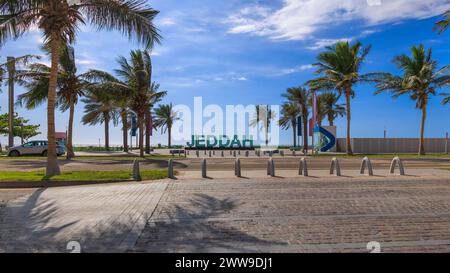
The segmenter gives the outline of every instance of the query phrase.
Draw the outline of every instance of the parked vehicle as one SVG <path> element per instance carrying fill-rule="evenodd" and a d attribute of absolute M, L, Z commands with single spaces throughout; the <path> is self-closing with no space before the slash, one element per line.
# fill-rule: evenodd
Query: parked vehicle
<path fill-rule="evenodd" d="M 12 157 L 16 157 L 24 155 L 34 155 L 47 156 L 48 145 L 48 141 L 30 141 L 30 142 L 23 144 L 23 145 L 11 147 L 8 152 L 8 156 Z M 57 155 L 60 156 L 65 154 L 66 153 L 65 148 L 63 145 L 57 144 Z"/>

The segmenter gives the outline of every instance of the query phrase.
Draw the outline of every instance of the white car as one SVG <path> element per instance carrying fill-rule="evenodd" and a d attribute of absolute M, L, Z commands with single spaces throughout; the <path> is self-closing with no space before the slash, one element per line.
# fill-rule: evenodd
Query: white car
<path fill-rule="evenodd" d="M 48 141 L 31 141 L 29 142 L 19 146 L 15 146 L 10 148 L 8 154 L 8 156 L 12 157 L 16 157 L 24 155 L 34 155 L 47 156 L 48 145 Z M 60 156 L 65 154 L 65 147 L 59 144 L 57 144 L 57 155 Z"/>

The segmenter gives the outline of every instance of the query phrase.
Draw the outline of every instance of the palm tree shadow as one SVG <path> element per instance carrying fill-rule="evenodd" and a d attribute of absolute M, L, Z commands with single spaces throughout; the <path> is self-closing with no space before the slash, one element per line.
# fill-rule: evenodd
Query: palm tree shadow
<path fill-rule="evenodd" d="M 195 253 L 204 252 L 258 252 L 269 247 L 286 245 L 286 243 L 266 240 L 262 239 L 238 229 L 234 225 L 240 225 L 239 221 L 230 221 L 227 216 L 241 204 L 228 198 L 221 200 L 205 194 L 197 194 L 193 199 L 189 201 L 189 205 L 183 207 L 178 205 L 168 212 L 160 215 L 161 217 L 148 223 L 144 231 L 145 236 L 136 250 L 140 252 L 191 252 Z"/>
<path fill-rule="evenodd" d="M 54 235 L 68 228 L 77 222 L 69 222 L 56 225 L 49 224 L 58 211 L 54 201 L 41 201 L 40 198 L 45 189 L 39 189 L 29 196 L 27 200 L 20 206 L 15 206 L 9 207 L 8 212 L 9 217 L 13 217 L 13 222 L 14 230 L 0 230 L 0 238 L 7 252 L 53 252 L 58 251 L 54 244 Z"/>
<path fill-rule="evenodd" d="M 148 252 L 152 253 L 165 252 L 256 252 L 263 251 L 269 247 L 287 245 L 281 242 L 265 240 L 237 228 L 241 224 L 226 217 L 241 204 L 228 198 L 222 200 L 205 194 L 199 194 L 189 201 L 189 206 L 176 206 L 169 212 L 161 214 L 165 217 L 155 217 L 153 212 L 147 212 L 136 217 L 136 214 L 119 217 L 112 221 L 98 221 L 91 225 L 78 225 L 82 218 L 75 220 L 60 221 L 61 213 L 54 201 L 39 199 L 45 188 L 32 194 L 22 206 L 9 208 L 10 218 L 16 218 L 14 224 L 15 230 L 5 229 L 0 230 L 0 251 L 11 252 L 68 252 L 67 247 L 68 242 L 75 241 L 80 243 L 81 251 L 94 253 L 103 252 L 121 253 L 126 252 Z"/>

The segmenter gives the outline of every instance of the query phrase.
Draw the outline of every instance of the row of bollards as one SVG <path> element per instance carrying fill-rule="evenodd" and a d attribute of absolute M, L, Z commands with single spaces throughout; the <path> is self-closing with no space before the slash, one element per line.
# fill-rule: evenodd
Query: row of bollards
<path fill-rule="evenodd" d="M 372 163 L 368 157 L 365 157 L 362 161 L 360 170 L 360 174 L 365 174 L 365 170 L 367 169 L 367 176 L 374 176 Z M 392 162 L 390 168 L 390 174 L 394 174 L 397 166 L 398 166 L 400 175 L 403 176 L 405 175 L 405 169 L 402 161 L 399 157 L 395 157 Z M 338 176 L 342 176 L 341 172 L 340 163 L 337 158 L 333 158 L 331 162 L 330 173 L 332 175 Z M 305 177 L 309 177 L 308 170 L 308 166 L 306 158 L 301 158 L 299 165 L 299 170 L 298 174 Z M 133 164 L 133 179 L 136 181 L 141 181 L 142 179 L 140 173 L 139 160 L 136 159 Z M 273 158 L 270 158 L 267 163 L 267 175 L 272 177 L 276 177 L 275 169 L 275 164 Z M 175 179 L 174 170 L 174 164 L 173 159 L 168 159 L 168 178 Z M 235 161 L 235 177 L 242 177 L 241 166 L 241 161 L 238 157 Z M 207 173 L 207 161 L 204 157 L 201 162 L 201 168 L 202 178 L 208 178 Z"/>

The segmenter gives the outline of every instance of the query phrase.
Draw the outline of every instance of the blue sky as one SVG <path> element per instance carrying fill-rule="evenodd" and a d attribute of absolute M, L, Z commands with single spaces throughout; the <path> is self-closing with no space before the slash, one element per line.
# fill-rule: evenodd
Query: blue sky
<path fill-rule="evenodd" d="M 442 66 L 450 64 L 450 31 L 440 35 L 432 31 L 433 24 L 438 20 L 437 16 L 450 7 L 448 0 L 349 0 L 345 1 L 323 0 L 278 0 L 274 1 L 234 0 L 223 1 L 213 0 L 155 0 L 148 3 L 161 12 L 155 22 L 165 39 L 153 50 L 154 72 L 153 79 L 161 84 L 161 88 L 169 93 L 164 102 L 192 105 L 194 96 L 202 96 L 204 104 L 217 104 L 223 106 L 230 104 L 280 104 L 284 101 L 280 94 L 289 87 L 298 86 L 315 76 L 311 65 L 324 46 L 331 44 L 338 40 L 359 40 L 365 44 L 372 44 L 373 48 L 363 68 L 364 72 L 382 71 L 397 72 L 391 60 L 396 55 L 409 52 L 411 45 L 422 43 L 427 47 L 432 47 L 434 56 Z M 394 100 L 387 94 L 375 96 L 373 86 L 361 85 L 356 88 L 357 95 L 352 103 L 352 136 L 357 137 L 382 137 L 385 126 L 389 137 L 417 137 L 419 133 L 420 113 L 413 102 L 406 97 Z M 88 26 L 81 27 L 75 47 L 79 72 L 92 68 L 110 71 L 116 67 L 115 58 L 120 55 L 127 56 L 129 51 L 140 47 L 116 32 L 96 32 Z M 426 129 L 426 137 L 443 137 L 446 131 L 450 131 L 450 106 L 440 106 L 441 98 L 431 98 Z M 41 39 L 39 31 L 33 31 L 17 41 L 7 43 L 0 51 L 1 59 L 26 54 L 41 54 L 39 47 Z M 83 106 L 80 102 L 76 110 L 74 143 L 79 144 L 95 144 L 103 140 L 103 126 L 83 126 L 80 122 L 83 112 Z M 42 136 L 36 138 L 45 138 L 46 119 L 45 105 L 33 111 L 17 108 L 19 114 L 41 125 Z M 65 131 L 69 113 L 57 112 L 57 131 Z M 121 144 L 120 127 L 111 128 L 111 143 Z M 1 113 L 7 112 L 7 90 L 4 86 L 0 98 Z M 340 118 L 337 122 L 339 137 L 345 136 L 345 121 Z M 281 143 L 291 143 L 291 131 L 282 131 Z M 166 137 L 156 132 L 152 143 L 166 143 Z M 5 143 L 7 138 L 1 137 L 0 142 Z M 17 95 L 24 91 L 17 87 Z"/>

